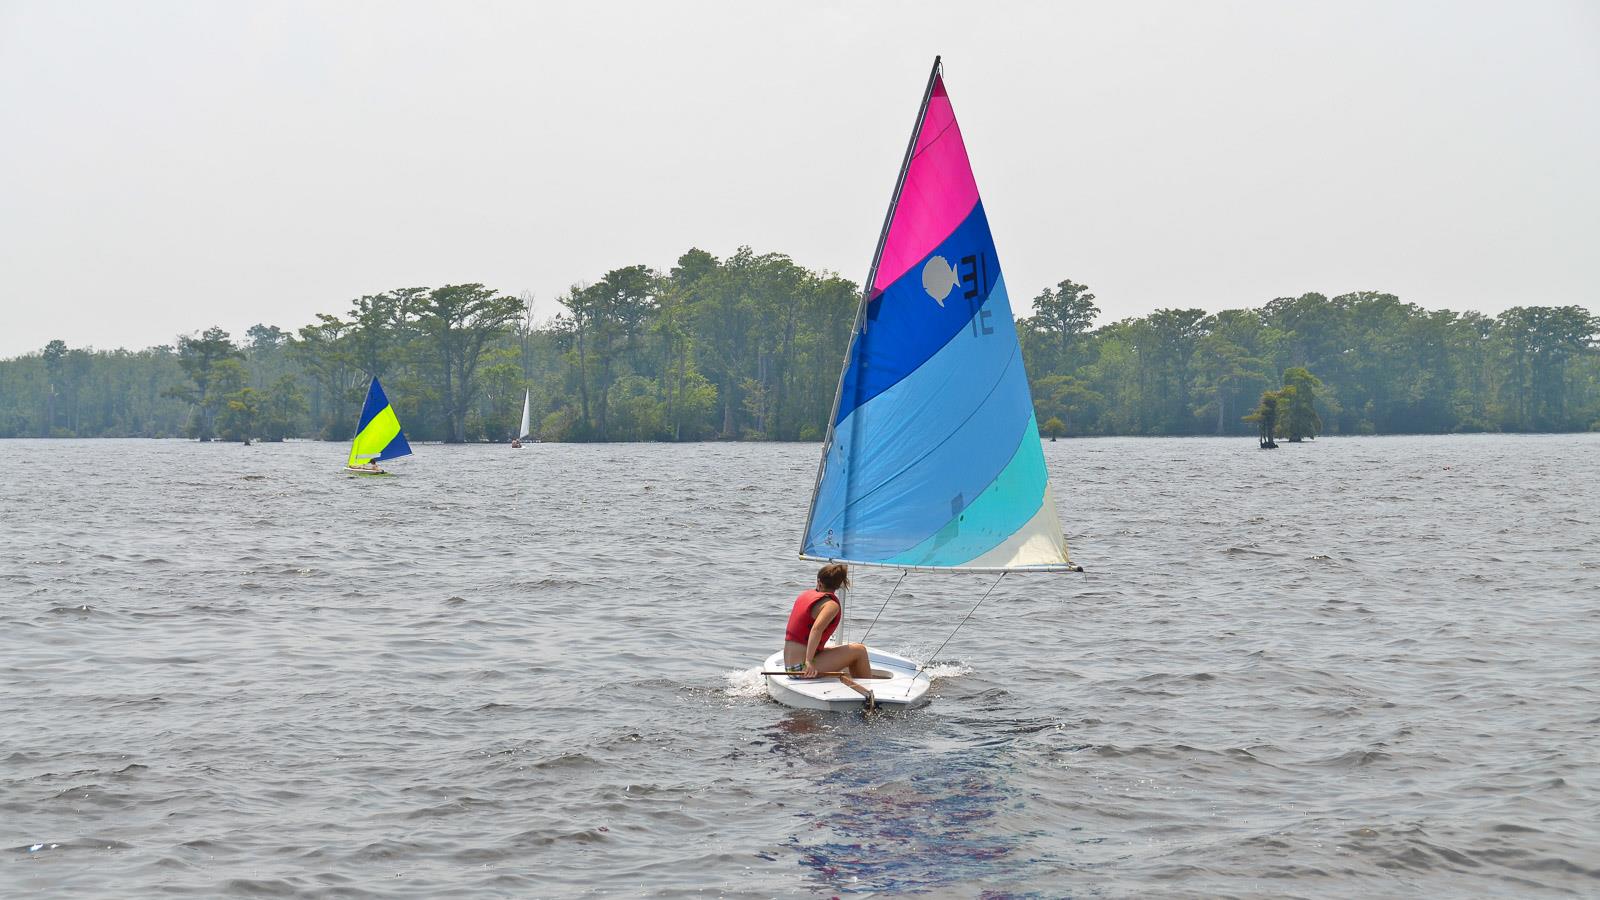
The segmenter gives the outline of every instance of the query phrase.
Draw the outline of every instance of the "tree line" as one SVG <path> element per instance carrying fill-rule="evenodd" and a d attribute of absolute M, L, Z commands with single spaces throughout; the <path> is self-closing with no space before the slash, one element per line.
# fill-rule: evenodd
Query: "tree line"
<path fill-rule="evenodd" d="M 293 330 L 258 323 L 238 338 L 214 327 L 141 351 L 71 348 L 57 339 L 36 352 L 0 362 L 0 437 L 185 436 L 204 439 L 350 438 L 369 377 L 379 377 L 412 440 L 508 440 L 518 429 L 524 391 L 531 393 L 535 436 L 556 441 L 817 440 L 823 435 L 859 295 L 859 286 L 830 272 L 806 269 L 785 255 L 742 249 L 723 259 L 693 248 L 665 272 L 638 265 L 617 269 L 559 296 L 560 313 L 543 324 L 531 319 L 529 302 L 477 284 L 401 288 L 356 298 L 342 314 L 324 314 Z M 1039 293 L 1018 329 L 1041 429 L 1065 435 L 1249 435 L 1289 427 L 1282 435 L 1600 430 L 1600 319 L 1579 307 L 1516 306 L 1496 316 L 1423 309 L 1388 293 L 1308 294 L 1220 312 L 1178 307 L 1102 324 L 1093 292 L 1066 279 Z"/>
<path fill-rule="evenodd" d="M 1423 309 L 1384 292 L 1357 292 L 1331 297 L 1316 293 L 1274 299 L 1258 308 L 1231 309 L 1212 314 L 1199 309 L 1164 309 L 1093 328 L 1098 311 L 1088 287 L 1068 280 L 1042 292 L 1034 301 L 1034 315 L 1018 323 L 1040 422 L 1057 417 L 1068 434 L 1249 434 L 1262 392 L 1278 391 L 1281 399 L 1315 396 L 1316 432 L 1339 434 L 1566 431 L 1600 430 L 1600 319 L 1580 307 L 1515 306 L 1496 316 Z"/>

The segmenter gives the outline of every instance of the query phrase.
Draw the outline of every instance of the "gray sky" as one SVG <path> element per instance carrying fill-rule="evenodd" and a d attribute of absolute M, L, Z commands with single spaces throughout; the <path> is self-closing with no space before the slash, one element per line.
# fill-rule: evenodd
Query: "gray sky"
<path fill-rule="evenodd" d="M 477 280 L 510 293 L 533 291 L 541 319 L 567 285 L 634 262 L 666 268 L 690 245 L 724 256 L 743 244 L 863 279 L 932 57 L 940 52 L 1013 297 L 1020 303 L 1065 276 L 1091 285 L 1108 320 L 1170 306 L 1239 307 L 1306 291 L 1388 290 L 1422 306 L 1497 311 L 1518 304 L 1582 304 L 1600 312 L 1600 4 L 1589 2 L 680 3 L 70 2 L 0 0 L 0 357 L 36 349 L 57 336 L 74 345 L 146 347 L 216 323 L 238 334 L 257 321 L 293 329 L 365 292 Z"/>

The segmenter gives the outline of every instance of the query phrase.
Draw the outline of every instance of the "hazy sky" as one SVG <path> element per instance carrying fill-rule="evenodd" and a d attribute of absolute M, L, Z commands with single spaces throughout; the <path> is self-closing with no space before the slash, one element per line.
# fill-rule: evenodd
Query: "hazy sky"
<path fill-rule="evenodd" d="M 1600 3 L 1476 2 L 731 3 L 69 2 L 0 0 L 0 357 L 36 349 L 57 336 L 74 345 L 146 347 L 216 323 L 238 334 L 257 321 L 293 329 L 365 292 L 467 281 L 534 295 L 542 319 L 565 286 L 635 262 L 665 269 L 691 245 L 725 256 L 744 243 L 858 280 L 864 278 L 932 57 L 939 52 L 1015 300 L 1066 277 L 1091 285 L 1108 320 L 1170 306 L 1237 307 L 1308 291 L 1388 290 L 1422 306 L 1495 311 L 1517 304 L 1600 304 Z"/>

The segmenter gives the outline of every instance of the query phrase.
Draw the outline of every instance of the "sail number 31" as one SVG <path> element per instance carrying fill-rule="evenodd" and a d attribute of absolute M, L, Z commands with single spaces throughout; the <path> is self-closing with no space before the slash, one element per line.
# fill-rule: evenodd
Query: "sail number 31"
<path fill-rule="evenodd" d="M 965 288 L 963 296 L 967 301 L 973 314 L 971 321 L 974 336 L 992 335 L 995 331 L 990 323 L 993 311 L 982 307 L 991 287 L 987 269 L 987 253 L 963 256 L 960 260 L 959 277 L 961 283 Z"/>

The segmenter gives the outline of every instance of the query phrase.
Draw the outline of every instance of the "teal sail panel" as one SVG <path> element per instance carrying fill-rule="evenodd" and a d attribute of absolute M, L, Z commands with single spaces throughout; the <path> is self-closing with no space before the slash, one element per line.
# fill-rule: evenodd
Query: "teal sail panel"
<path fill-rule="evenodd" d="M 853 332 L 802 544 L 802 557 L 902 567 L 1000 571 L 1072 569 L 1049 483 L 1006 284 L 956 120 L 936 62 Z"/>

